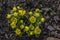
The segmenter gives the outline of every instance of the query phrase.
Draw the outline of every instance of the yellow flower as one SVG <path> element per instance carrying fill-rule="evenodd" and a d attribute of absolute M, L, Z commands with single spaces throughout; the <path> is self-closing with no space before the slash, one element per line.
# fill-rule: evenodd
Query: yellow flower
<path fill-rule="evenodd" d="M 23 10 L 23 16 L 26 12 L 26 10 Z"/>
<path fill-rule="evenodd" d="M 14 12 L 14 16 L 18 16 L 18 13 L 16 12 Z"/>
<path fill-rule="evenodd" d="M 31 23 L 35 23 L 36 22 L 36 18 L 33 16 L 31 16 L 29 20 L 30 20 Z"/>
<path fill-rule="evenodd" d="M 16 25 L 17 22 L 17 18 L 13 17 L 11 18 L 11 22 L 15 22 Z"/>
<path fill-rule="evenodd" d="M 13 11 L 16 11 L 17 9 L 15 5 L 13 8 Z"/>
<path fill-rule="evenodd" d="M 11 25 L 11 27 L 12 29 L 16 28 L 16 25 Z"/>
<path fill-rule="evenodd" d="M 40 11 L 38 7 L 35 11 L 38 12 Z"/>
<path fill-rule="evenodd" d="M 8 19 L 11 18 L 11 14 L 7 14 L 7 17 Z"/>
<path fill-rule="evenodd" d="M 29 31 L 29 27 L 27 26 L 26 25 L 24 31 L 27 31 L 25 32 Z"/>
<path fill-rule="evenodd" d="M 33 31 L 30 31 L 29 34 L 32 35 L 33 35 Z"/>
<path fill-rule="evenodd" d="M 20 20 L 20 23 L 23 23 L 23 20 Z"/>
<path fill-rule="evenodd" d="M 27 10 L 19 10 L 19 12 L 21 16 L 25 15 L 26 11 Z"/>
<path fill-rule="evenodd" d="M 16 35 L 20 35 L 21 34 L 21 30 L 17 28 L 15 31 Z"/>
<path fill-rule="evenodd" d="M 12 22 L 10 25 L 12 29 L 16 28 L 16 26 L 15 22 Z"/>
<path fill-rule="evenodd" d="M 31 26 L 31 30 L 34 30 L 34 26 Z"/>
<path fill-rule="evenodd" d="M 34 34 L 40 34 L 41 33 L 41 29 L 38 27 L 36 27 L 34 31 Z"/>
<path fill-rule="evenodd" d="M 23 29 L 24 27 L 24 25 L 21 25 L 20 28 Z"/>
<path fill-rule="evenodd" d="M 18 10 L 19 13 L 22 13 L 22 10 Z"/>
<path fill-rule="evenodd" d="M 33 14 L 31 10 L 29 13 L 29 15 L 32 15 Z"/>
<path fill-rule="evenodd" d="M 42 17 L 41 20 L 41 22 L 44 22 L 45 20 L 46 19 Z"/>
<path fill-rule="evenodd" d="M 35 13 L 35 16 L 38 17 L 40 16 L 40 13 Z"/>
<path fill-rule="evenodd" d="M 17 6 L 17 9 L 20 9 L 20 6 Z"/>

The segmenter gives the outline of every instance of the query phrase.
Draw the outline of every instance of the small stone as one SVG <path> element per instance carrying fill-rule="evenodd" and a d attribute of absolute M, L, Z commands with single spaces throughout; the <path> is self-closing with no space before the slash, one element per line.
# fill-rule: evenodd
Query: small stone
<path fill-rule="evenodd" d="M 54 38 L 52 37 L 48 37 L 47 40 L 54 40 Z"/>
<path fill-rule="evenodd" d="M 60 34 L 57 34 L 57 37 L 60 38 Z"/>
<path fill-rule="evenodd" d="M 50 26 L 47 27 L 50 31 L 55 30 L 52 26 L 48 25 Z"/>
<path fill-rule="evenodd" d="M 48 15 L 44 18 L 49 19 L 50 17 Z"/>
<path fill-rule="evenodd" d="M 5 36 L 8 40 L 8 35 L 6 34 L 5 35 Z"/>
<path fill-rule="evenodd" d="M 57 26 L 57 30 L 60 30 L 60 26 Z"/>
<path fill-rule="evenodd" d="M 54 20 L 60 20 L 60 18 L 58 16 L 54 16 Z"/>
<path fill-rule="evenodd" d="M 52 30 L 51 35 L 54 35 L 56 33 L 53 31 Z"/>

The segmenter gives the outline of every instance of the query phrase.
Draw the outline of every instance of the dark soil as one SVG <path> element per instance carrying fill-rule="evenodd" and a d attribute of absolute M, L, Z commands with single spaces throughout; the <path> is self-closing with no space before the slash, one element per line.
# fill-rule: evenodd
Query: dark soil
<path fill-rule="evenodd" d="M 0 40 L 46 40 L 46 38 L 51 37 L 60 38 L 60 0 L 0 0 Z M 44 23 L 42 28 L 41 28 L 43 32 L 42 32 L 40 37 L 37 38 L 33 36 L 34 37 L 25 37 L 27 36 L 20 37 L 16 36 L 12 31 L 13 30 L 9 28 L 8 22 L 6 18 L 6 14 L 9 13 L 13 6 L 18 6 L 16 5 L 20 5 L 20 6 L 28 11 L 32 10 L 33 12 L 35 9 L 36 8 L 40 8 L 42 11 L 42 15 L 46 18 L 46 22 Z"/>

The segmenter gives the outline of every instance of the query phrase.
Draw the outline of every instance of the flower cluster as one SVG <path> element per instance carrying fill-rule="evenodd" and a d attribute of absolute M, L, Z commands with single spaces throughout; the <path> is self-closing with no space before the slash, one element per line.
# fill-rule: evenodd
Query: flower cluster
<path fill-rule="evenodd" d="M 36 8 L 36 10 L 34 11 L 27 12 L 27 11 L 19 6 L 14 6 L 12 10 L 10 11 L 11 12 L 7 14 L 7 18 L 10 26 L 12 29 L 16 34 L 17 35 L 23 35 L 25 33 L 29 36 L 36 35 L 40 35 L 42 31 L 40 27 L 40 26 L 45 20 L 45 19 L 41 14 L 40 9 Z"/>

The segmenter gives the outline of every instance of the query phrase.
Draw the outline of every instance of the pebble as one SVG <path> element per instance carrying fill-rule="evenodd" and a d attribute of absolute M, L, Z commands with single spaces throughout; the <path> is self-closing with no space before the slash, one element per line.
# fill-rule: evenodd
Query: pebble
<path fill-rule="evenodd" d="M 56 30 L 51 26 L 49 25 L 47 28 L 51 31 Z"/>

